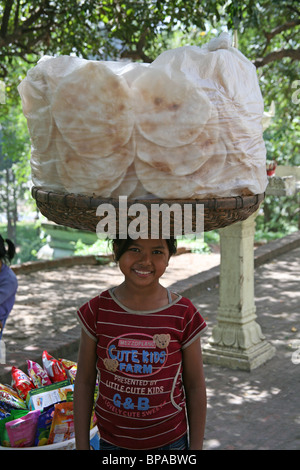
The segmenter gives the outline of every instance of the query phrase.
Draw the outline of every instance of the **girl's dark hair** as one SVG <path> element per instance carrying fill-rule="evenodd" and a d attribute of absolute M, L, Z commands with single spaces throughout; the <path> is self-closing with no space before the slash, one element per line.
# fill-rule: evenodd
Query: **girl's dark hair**
<path fill-rule="evenodd" d="M 117 238 L 113 240 L 113 250 L 116 263 L 117 262 L 118 262 L 120 258 L 128 248 L 134 241 L 134 240 L 129 237 L 126 239 L 119 239 Z M 177 242 L 175 238 L 171 237 L 167 239 L 165 239 L 165 240 L 167 244 L 170 256 L 174 255 L 176 253 L 177 247 Z"/>
<path fill-rule="evenodd" d="M 13 242 L 11 240 L 7 239 L 4 240 L 2 236 L 0 234 L 0 260 L 5 262 L 10 262 L 13 258 L 15 254 L 15 246 Z M 7 247 L 6 249 L 5 243 L 6 242 Z"/>

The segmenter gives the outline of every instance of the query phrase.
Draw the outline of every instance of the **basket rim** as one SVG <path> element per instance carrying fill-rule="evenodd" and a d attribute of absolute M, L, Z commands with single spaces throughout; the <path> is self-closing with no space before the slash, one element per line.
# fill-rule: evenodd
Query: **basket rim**
<path fill-rule="evenodd" d="M 197 204 L 203 204 L 205 209 L 214 210 L 231 209 L 231 210 L 247 208 L 260 204 L 265 199 L 265 193 L 262 193 L 254 195 L 236 196 L 226 197 L 216 197 L 201 199 L 165 199 L 155 198 L 141 199 L 143 198 L 133 199 L 127 198 L 127 203 L 129 206 L 133 204 L 140 203 L 149 207 L 153 204 L 177 204 L 191 204 L 195 206 Z M 89 196 L 72 193 L 49 190 L 39 187 L 33 186 L 31 190 L 32 197 L 38 202 L 49 204 L 53 204 L 68 208 L 78 208 L 88 210 L 97 208 L 100 204 L 109 203 L 115 207 L 119 207 L 119 199 L 115 198 L 96 196 Z"/>

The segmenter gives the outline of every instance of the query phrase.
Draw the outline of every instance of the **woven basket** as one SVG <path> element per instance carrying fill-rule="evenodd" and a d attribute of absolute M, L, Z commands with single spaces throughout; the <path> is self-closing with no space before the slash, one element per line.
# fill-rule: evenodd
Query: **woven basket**
<path fill-rule="evenodd" d="M 101 219 L 96 213 L 97 208 L 100 204 L 107 203 L 112 204 L 115 208 L 116 214 L 119 207 L 119 200 L 115 199 L 77 195 L 69 193 L 59 193 L 45 190 L 41 188 L 32 187 L 32 195 L 36 202 L 38 208 L 43 215 L 55 223 L 77 229 L 95 232 L 98 223 Z M 264 193 L 259 195 L 191 200 L 169 200 L 155 199 L 127 200 L 127 207 L 139 202 L 147 207 L 149 218 L 152 204 L 161 204 L 165 203 L 171 205 L 178 202 L 182 207 L 186 204 L 192 205 L 192 219 L 193 231 L 195 228 L 196 204 L 203 204 L 204 208 L 204 231 L 209 231 L 225 227 L 239 221 L 245 220 L 258 209 L 264 198 Z M 171 212 L 170 227 L 170 233 L 172 236 L 172 225 L 173 221 Z M 128 224 L 131 218 L 128 217 Z"/>

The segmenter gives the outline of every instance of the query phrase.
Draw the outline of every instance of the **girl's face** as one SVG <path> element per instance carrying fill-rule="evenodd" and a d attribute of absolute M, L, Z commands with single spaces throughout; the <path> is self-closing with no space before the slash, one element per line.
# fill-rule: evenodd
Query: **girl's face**
<path fill-rule="evenodd" d="M 166 241 L 163 239 L 154 240 L 148 239 L 138 239 L 130 244 L 128 248 L 122 255 L 119 260 L 119 266 L 126 280 L 138 286 L 147 286 L 159 281 L 159 279 L 164 273 L 169 261 L 169 250 Z"/>

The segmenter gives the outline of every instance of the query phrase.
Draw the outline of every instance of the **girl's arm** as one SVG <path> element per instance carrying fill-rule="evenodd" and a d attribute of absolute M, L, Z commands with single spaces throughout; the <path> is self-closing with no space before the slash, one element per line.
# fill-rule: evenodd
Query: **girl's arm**
<path fill-rule="evenodd" d="M 97 372 L 96 371 L 96 362 L 97 358 L 96 349 L 97 344 L 93 339 L 88 336 L 86 332 L 82 329 L 77 370 L 74 391 L 74 420 L 75 428 L 76 450 L 88 450 L 90 447 L 90 422 L 94 399 L 94 395 Z"/>
<path fill-rule="evenodd" d="M 187 411 L 189 426 L 189 449 L 194 450 L 202 450 L 204 435 L 206 416 L 206 408 L 207 404 L 206 397 L 206 388 L 203 367 L 201 345 L 200 340 L 196 340 L 183 350 L 183 380 L 185 389 L 187 405 Z"/>

